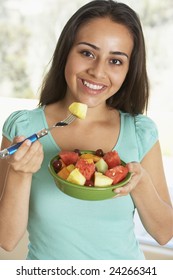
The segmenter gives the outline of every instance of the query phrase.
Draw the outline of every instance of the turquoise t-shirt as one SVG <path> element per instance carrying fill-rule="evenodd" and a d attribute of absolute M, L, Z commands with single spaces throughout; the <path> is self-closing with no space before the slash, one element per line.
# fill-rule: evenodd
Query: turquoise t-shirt
<path fill-rule="evenodd" d="M 51 158 L 56 155 L 60 149 L 55 142 L 51 134 L 40 139 L 44 150 L 44 160 L 41 169 L 33 176 L 30 200 L 30 204 L 28 226 L 29 237 L 28 254 L 27 259 L 50 260 L 105 260 L 109 259 L 120 260 L 133 260 L 144 259 L 134 232 L 134 223 L 133 219 L 134 215 L 135 207 L 130 195 L 117 198 L 100 201 L 86 201 L 73 198 L 63 193 L 56 187 L 53 179 L 48 170 L 48 164 Z M 145 155 L 152 147 L 158 139 L 157 127 L 151 119 L 143 115 L 139 115 L 133 117 L 126 113 L 120 112 L 121 120 L 121 128 L 118 142 L 114 148 L 125 162 L 137 161 L 140 162 Z M 18 135 L 24 135 L 27 137 L 48 126 L 47 125 L 43 107 L 32 110 L 24 110 L 15 112 L 11 114 L 5 123 L 3 129 L 3 135 L 11 140 Z"/>

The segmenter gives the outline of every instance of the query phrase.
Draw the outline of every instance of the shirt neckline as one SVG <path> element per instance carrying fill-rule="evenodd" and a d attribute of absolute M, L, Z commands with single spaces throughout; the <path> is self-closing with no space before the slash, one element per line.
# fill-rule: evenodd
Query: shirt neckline
<path fill-rule="evenodd" d="M 123 111 L 122 113 L 119 109 L 120 119 L 120 130 L 119 135 L 117 141 L 113 147 L 112 150 L 116 150 L 118 149 L 121 142 L 122 136 L 123 138 L 124 124 L 124 116 Z M 49 131 L 48 136 L 49 138 L 53 144 L 56 148 L 56 149 L 61 150 L 61 149 L 57 143 L 55 141 L 51 133 Z M 43 117 L 44 124 L 46 128 L 48 127 L 47 120 L 46 121 L 45 110 L 44 112 L 46 105 L 43 105 L 41 108 L 42 113 Z"/>

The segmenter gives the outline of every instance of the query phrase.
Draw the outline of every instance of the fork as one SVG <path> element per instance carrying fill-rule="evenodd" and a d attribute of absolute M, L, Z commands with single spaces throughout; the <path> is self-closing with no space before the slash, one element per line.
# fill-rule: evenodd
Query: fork
<path fill-rule="evenodd" d="M 6 158 L 6 157 L 15 153 L 21 145 L 26 139 L 29 139 L 31 142 L 32 143 L 41 138 L 47 135 L 49 131 L 50 131 L 54 128 L 59 127 L 63 127 L 68 125 L 72 123 L 76 118 L 76 116 L 72 114 L 71 113 L 68 117 L 63 120 L 58 122 L 52 126 L 47 128 L 45 128 L 38 132 L 34 134 L 20 142 L 9 147 L 1 151 L 0 152 L 0 159 Z"/>

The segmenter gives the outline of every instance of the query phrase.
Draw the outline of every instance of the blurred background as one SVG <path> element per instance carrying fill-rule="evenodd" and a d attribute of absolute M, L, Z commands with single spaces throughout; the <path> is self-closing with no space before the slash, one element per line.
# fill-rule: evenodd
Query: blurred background
<path fill-rule="evenodd" d="M 40 86 L 44 75 L 48 69 L 51 58 L 59 35 L 64 25 L 71 15 L 81 6 L 90 1 L 78 0 L 13 0 L 0 0 L 0 103 L 1 107 L 0 114 L 0 131 L 5 120 L 10 113 L 19 109 L 31 109 L 37 106 Z M 172 128 L 173 114 L 173 89 L 172 85 L 173 65 L 172 39 L 173 33 L 173 0 L 167 0 L 161 1 L 153 0 L 125 0 L 121 2 L 129 5 L 137 12 L 141 19 L 146 42 L 147 54 L 147 64 L 151 93 L 149 109 L 148 115 L 155 121 L 158 127 L 166 175 L 172 200 L 173 202 L 173 178 L 171 173 L 173 164 L 173 132 Z M 142 249 L 148 259 L 173 259 L 173 239 L 166 246 L 160 247 L 146 232 L 140 222 L 138 215 L 136 213 L 135 220 L 136 232 Z M 9 253 L 0 248 L 0 259 L 25 259 L 27 252 L 27 233 L 14 251 Z"/>

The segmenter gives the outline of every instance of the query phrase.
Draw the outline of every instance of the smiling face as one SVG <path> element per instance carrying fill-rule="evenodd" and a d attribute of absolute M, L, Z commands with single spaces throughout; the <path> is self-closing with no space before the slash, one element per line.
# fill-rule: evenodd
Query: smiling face
<path fill-rule="evenodd" d="M 130 58 L 133 48 L 133 39 L 128 29 L 123 25 L 114 22 L 108 18 L 98 18 L 90 21 L 81 27 L 76 34 L 75 41 L 68 56 L 65 71 L 65 76 L 67 84 L 67 94 L 66 96 L 70 102 L 75 100 L 82 103 L 86 103 L 89 107 L 94 107 L 101 104 L 105 104 L 106 100 L 118 91 L 124 81 L 129 68 Z"/>

